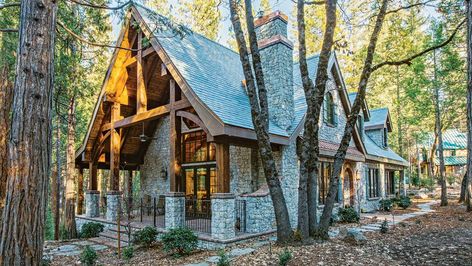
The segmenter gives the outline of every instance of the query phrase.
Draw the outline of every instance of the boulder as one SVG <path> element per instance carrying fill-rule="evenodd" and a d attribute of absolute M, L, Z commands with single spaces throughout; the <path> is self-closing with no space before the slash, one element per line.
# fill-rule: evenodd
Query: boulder
<path fill-rule="evenodd" d="M 424 193 L 421 192 L 414 196 L 415 199 L 427 199 L 428 197 L 428 195 Z"/>
<path fill-rule="evenodd" d="M 357 228 L 349 228 L 346 233 L 343 239 L 346 242 L 357 245 L 362 245 L 366 243 L 367 241 L 367 239 L 362 232 L 362 231 Z"/>

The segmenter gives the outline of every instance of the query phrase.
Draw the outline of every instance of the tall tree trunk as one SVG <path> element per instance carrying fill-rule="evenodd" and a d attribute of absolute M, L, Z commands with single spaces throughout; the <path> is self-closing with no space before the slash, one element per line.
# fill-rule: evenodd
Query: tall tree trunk
<path fill-rule="evenodd" d="M 472 195 L 472 0 L 467 0 L 466 3 L 467 7 L 467 11 L 466 15 L 467 19 L 467 73 L 468 77 L 467 82 L 467 125 L 468 137 L 467 148 L 468 152 L 467 159 L 467 192 L 465 197 L 466 199 L 467 211 L 472 211 L 471 199 Z"/>
<path fill-rule="evenodd" d="M 8 142 L 8 137 L 10 130 L 10 111 L 13 98 L 12 90 L 13 85 L 10 81 L 8 77 L 9 72 L 7 67 L 0 70 L 0 128 L 3 128 L 0 131 L 0 214 L 2 213 L 4 204 L 5 204 L 6 189 L 8 169 L 7 170 Z M 0 225 L 2 220 L 0 215 Z M 2 230 L 0 227 L 0 235 Z"/>
<path fill-rule="evenodd" d="M 416 155 L 417 159 L 417 171 L 418 185 L 421 180 L 421 161 L 418 145 L 418 141 L 416 138 L 415 140 Z"/>
<path fill-rule="evenodd" d="M 441 201 L 440 206 L 448 206 L 447 195 L 447 187 L 445 175 L 445 167 L 443 149 L 442 126 L 439 94 L 439 82 L 437 78 L 436 51 L 433 51 L 434 63 L 434 91 L 435 119 L 435 123 L 436 133 L 438 141 L 438 145 L 437 148 L 439 155 L 438 154 L 440 164 L 439 169 L 439 178 L 441 186 Z"/>
<path fill-rule="evenodd" d="M 365 97 L 366 89 L 368 81 L 373 70 L 372 64 L 379 35 L 381 31 L 388 5 L 389 0 L 383 0 L 381 5 L 369 43 L 367 54 L 358 87 L 358 92 L 352 108 L 347 120 L 342 139 L 334 158 L 334 162 L 333 171 L 330 178 L 329 188 L 326 201 L 320 221 L 320 226 L 318 234 L 318 237 L 326 239 L 329 237 L 328 234 L 329 227 L 335 200 L 338 188 L 339 178 L 346 153 L 357 119 L 360 110 Z"/>
<path fill-rule="evenodd" d="M 265 86 L 260 55 L 259 52 L 252 13 L 252 5 L 251 0 L 245 0 L 247 26 L 248 30 L 252 61 L 252 67 L 241 24 L 238 12 L 239 10 L 239 5 L 237 0 L 230 0 L 230 11 L 232 23 L 238 45 L 240 58 L 245 76 L 248 96 L 250 102 L 252 119 L 256 134 L 259 148 L 259 152 L 266 180 L 270 193 L 274 209 L 277 227 L 277 241 L 281 243 L 292 241 L 293 234 L 291 227 L 287 208 L 281 185 L 279 173 L 278 173 L 273 155 L 268 132 L 269 116 L 268 109 L 267 92 Z M 257 93 L 256 86 L 255 82 L 257 82 Z"/>
<path fill-rule="evenodd" d="M 465 199 L 467 187 L 467 172 L 463 177 L 461 183 L 461 187 L 459 200 L 458 202 L 460 203 L 465 202 Z"/>
<path fill-rule="evenodd" d="M 18 55 L 16 66 L 16 78 L 13 91 L 14 98 L 12 108 L 11 130 L 8 147 L 8 162 L 7 191 L 5 205 L 2 215 L 2 234 L 0 240 L 0 265 L 39 265 L 42 258 L 44 237 L 44 224 L 46 213 L 51 147 L 50 143 L 51 135 L 51 105 L 53 89 L 54 71 L 54 39 L 56 15 L 56 5 L 54 1 L 48 0 L 22 0 L 20 20 Z"/>
<path fill-rule="evenodd" d="M 56 167 L 55 172 L 56 170 L 56 178 L 54 181 L 53 197 L 54 223 L 54 239 L 59 241 L 60 229 L 60 216 L 61 218 L 60 211 L 60 192 L 62 180 L 61 175 L 61 157 L 60 153 L 61 129 L 60 117 L 58 113 L 57 115 L 56 138 Z"/>
<path fill-rule="evenodd" d="M 307 106 L 307 110 L 305 118 L 304 131 L 303 139 L 299 145 L 300 175 L 299 179 L 298 212 L 298 228 L 304 240 L 310 235 L 315 235 L 318 229 L 317 213 L 318 201 L 318 186 L 317 177 L 318 171 L 319 139 L 318 139 L 320 112 L 324 97 L 326 85 L 328 78 L 328 66 L 330 55 L 334 40 L 334 31 L 336 27 L 336 7 L 337 1 L 333 0 L 327 1 L 325 5 L 326 11 L 326 25 L 321 53 L 320 54 L 316 76 L 315 85 L 309 75 L 306 59 L 306 42 L 305 35 L 304 0 L 298 0 L 297 5 L 298 37 L 299 42 L 300 70 Z"/>
<path fill-rule="evenodd" d="M 77 233 L 75 219 L 75 202 L 76 198 L 75 183 L 75 128 L 76 124 L 75 111 L 75 96 L 70 99 L 68 116 L 67 151 L 66 162 L 67 160 L 66 173 L 65 200 L 65 235 L 67 239 L 77 238 Z"/>
<path fill-rule="evenodd" d="M 400 102 L 400 81 L 399 66 L 396 66 L 396 89 L 397 107 L 396 105 L 397 111 L 397 119 L 398 149 L 399 153 L 403 158 L 403 139 L 402 122 L 402 118 Z"/>

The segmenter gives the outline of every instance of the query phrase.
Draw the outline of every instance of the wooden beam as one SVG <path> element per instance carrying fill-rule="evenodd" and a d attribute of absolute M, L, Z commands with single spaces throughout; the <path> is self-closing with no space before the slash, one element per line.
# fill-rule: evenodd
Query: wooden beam
<path fill-rule="evenodd" d="M 89 182 L 88 189 L 91 190 L 96 190 L 98 189 L 97 180 L 97 165 L 94 161 L 90 161 L 89 164 Z"/>
<path fill-rule="evenodd" d="M 138 39 L 137 66 L 137 98 L 136 113 L 139 114 L 144 112 L 147 111 L 147 99 L 146 90 L 143 71 L 143 64 L 142 43 L 142 32 L 138 33 Z"/>
<path fill-rule="evenodd" d="M 77 182 L 77 207 L 76 211 L 78 215 L 84 214 L 83 213 L 84 193 L 83 188 L 83 169 L 81 166 L 78 171 Z"/>
<path fill-rule="evenodd" d="M 169 173 L 170 181 L 170 191 L 172 192 L 183 191 L 180 175 L 181 155 L 181 119 L 176 117 L 176 111 L 174 107 L 175 103 L 176 89 L 174 80 L 170 80 L 170 104 L 170 135 L 169 139 L 170 143 L 170 169 Z"/>
<path fill-rule="evenodd" d="M 230 166 L 229 159 L 230 161 L 229 154 L 229 145 L 225 143 L 215 143 L 216 149 L 216 159 L 217 175 L 216 180 L 217 178 L 217 187 L 219 193 L 230 193 Z"/>
<path fill-rule="evenodd" d="M 208 142 L 212 142 L 213 140 L 213 138 L 207 128 L 197 115 L 194 114 L 186 111 L 177 111 L 176 114 L 176 116 L 180 117 L 184 117 L 198 125 L 206 134 L 207 136 L 207 140 Z"/>
<path fill-rule="evenodd" d="M 114 122 L 114 128 L 120 128 L 129 127 L 137 124 L 147 120 L 156 119 L 165 115 L 169 114 L 171 109 L 171 103 L 166 105 L 160 106 L 147 111 L 142 113 L 131 116 L 125 118 Z M 176 110 L 184 109 L 190 107 L 191 107 L 190 103 L 186 100 L 181 100 L 176 102 L 172 107 Z M 112 125 L 109 123 L 102 126 L 102 132 L 110 129 Z"/>
<path fill-rule="evenodd" d="M 121 139 L 119 129 L 112 127 L 110 137 L 110 187 L 111 191 L 119 191 L 119 184 L 120 162 L 120 146 Z M 111 114 L 111 120 L 112 122 L 119 119 L 120 115 L 120 104 L 115 102 L 112 107 Z"/>

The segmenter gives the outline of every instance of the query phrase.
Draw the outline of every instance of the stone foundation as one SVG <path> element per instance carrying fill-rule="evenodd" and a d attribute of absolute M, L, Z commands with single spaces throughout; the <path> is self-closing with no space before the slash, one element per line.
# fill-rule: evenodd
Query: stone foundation
<path fill-rule="evenodd" d="M 106 220 L 109 221 L 116 221 L 118 216 L 119 207 L 121 203 L 121 192 L 119 191 L 111 191 L 107 193 L 107 203 Z"/>
<path fill-rule="evenodd" d="M 214 193 L 211 198 L 211 209 L 212 213 L 211 220 L 211 235 L 213 238 L 222 240 L 225 239 L 230 239 L 235 237 L 235 198 L 234 194 L 228 193 Z"/>
<path fill-rule="evenodd" d="M 168 229 L 183 227 L 185 224 L 185 198 L 183 192 L 167 192 L 165 199 L 165 228 Z"/>
<path fill-rule="evenodd" d="M 92 218 L 96 217 L 99 217 L 100 213 L 99 205 L 100 199 L 100 191 L 92 190 L 90 190 L 86 192 L 85 200 L 86 202 L 86 217 Z"/>

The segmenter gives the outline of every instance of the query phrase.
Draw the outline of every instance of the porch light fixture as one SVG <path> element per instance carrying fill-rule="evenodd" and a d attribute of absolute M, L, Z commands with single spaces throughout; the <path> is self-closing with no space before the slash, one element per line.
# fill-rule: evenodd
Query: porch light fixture
<path fill-rule="evenodd" d="M 161 176 L 161 178 L 165 180 L 166 178 L 167 180 L 167 171 L 165 166 L 163 166 L 160 172 Z"/>

